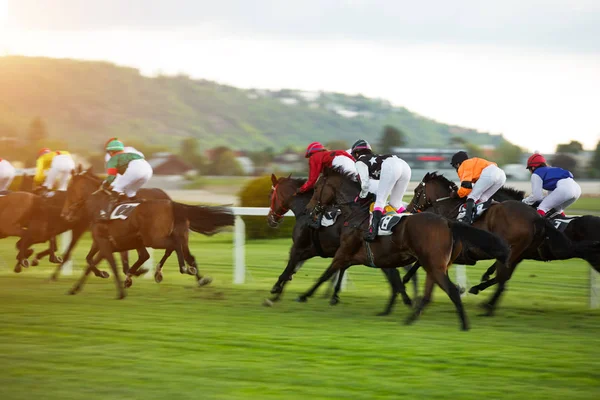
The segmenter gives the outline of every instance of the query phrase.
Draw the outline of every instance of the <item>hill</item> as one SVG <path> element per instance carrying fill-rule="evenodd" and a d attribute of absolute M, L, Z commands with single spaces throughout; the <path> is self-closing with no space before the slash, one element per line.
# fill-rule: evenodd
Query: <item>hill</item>
<path fill-rule="evenodd" d="M 416 114 L 402 107 L 394 107 L 384 100 L 326 92 L 312 93 L 290 90 L 273 91 L 257 90 L 244 90 L 203 80 L 193 80 L 186 76 L 166 76 L 150 77 L 142 76 L 137 69 L 118 66 L 109 63 L 58 59 L 19 57 L 0 57 L 0 136 L 15 136 L 22 137 L 32 119 L 37 115 L 46 120 L 51 138 L 66 140 L 79 149 L 96 149 L 109 136 L 117 136 L 124 139 L 141 139 L 148 143 L 176 148 L 181 139 L 192 137 L 199 139 L 202 149 L 222 145 L 238 149 L 256 150 L 268 147 L 279 149 L 289 146 L 303 147 L 305 143 L 315 140 L 328 141 L 342 139 L 351 143 L 359 137 L 378 139 L 383 125 L 388 124 L 401 128 L 407 135 L 409 145 L 442 147 L 447 145 L 451 137 L 457 136 L 475 144 L 499 144 L 505 140 L 501 136 L 484 133 L 471 129 L 443 124 Z"/>

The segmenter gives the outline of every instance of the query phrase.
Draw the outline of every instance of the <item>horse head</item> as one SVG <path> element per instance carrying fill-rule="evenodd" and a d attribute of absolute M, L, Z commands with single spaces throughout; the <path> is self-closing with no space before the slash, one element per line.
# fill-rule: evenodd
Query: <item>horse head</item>
<path fill-rule="evenodd" d="M 298 179 L 291 179 L 291 174 L 287 177 L 282 177 L 278 178 L 272 173 L 271 178 L 272 185 L 270 195 L 270 208 L 267 217 L 267 222 L 269 226 L 275 228 L 281 223 L 285 214 L 290 210 L 293 197 L 301 184 Z"/>
<path fill-rule="evenodd" d="M 69 221 L 72 221 L 81 209 L 89 197 L 96 191 L 97 191 L 102 182 L 101 178 L 93 174 L 90 169 L 84 170 L 80 167 L 76 170 L 72 171 L 72 176 L 67 190 L 66 197 L 61 214 L 62 217 Z"/>
<path fill-rule="evenodd" d="M 360 185 L 355 174 L 346 172 L 336 168 L 326 168 L 315 185 L 314 193 L 309 203 L 306 208 L 310 211 L 316 207 L 323 207 L 335 204 L 339 205 L 353 203 L 360 190 Z"/>
<path fill-rule="evenodd" d="M 414 213 L 417 212 L 422 212 L 433 206 L 435 202 L 449 197 L 452 192 L 458 190 L 456 184 L 437 172 L 433 172 L 431 173 L 427 173 L 423 179 L 414 190 L 414 195 L 407 207 L 407 210 Z"/>

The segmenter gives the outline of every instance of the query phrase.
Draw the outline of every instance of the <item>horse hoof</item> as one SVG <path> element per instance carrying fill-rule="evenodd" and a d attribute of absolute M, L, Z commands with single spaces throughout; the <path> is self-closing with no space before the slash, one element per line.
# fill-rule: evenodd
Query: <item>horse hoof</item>
<path fill-rule="evenodd" d="M 162 273 L 159 273 L 155 274 L 154 278 L 156 283 L 161 283 L 163 279 L 163 277 Z"/>
<path fill-rule="evenodd" d="M 67 295 L 73 295 L 77 294 L 77 292 L 78 290 L 74 288 L 70 290 L 67 293 Z"/>
<path fill-rule="evenodd" d="M 273 302 L 269 299 L 265 298 L 262 304 L 267 307 L 271 307 L 273 306 Z"/>
<path fill-rule="evenodd" d="M 31 266 L 35 266 L 34 267 L 39 265 L 39 260 L 37 259 L 33 259 L 31 263 Z"/>
<path fill-rule="evenodd" d="M 132 279 L 128 277 L 128 278 L 125 279 L 124 283 L 124 287 L 126 288 L 130 288 L 132 285 Z"/>
<path fill-rule="evenodd" d="M 408 298 L 403 300 L 403 303 L 410 308 L 413 306 L 413 303 L 410 298 Z"/>
<path fill-rule="evenodd" d="M 58 256 L 54 257 L 50 257 L 49 261 L 52 263 L 57 264 L 62 264 L 63 260 L 62 257 Z"/>
<path fill-rule="evenodd" d="M 110 277 L 110 274 L 109 273 L 105 271 L 101 271 L 100 276 L 101 278 L 106 279 Z"/>
<path fill-rule="evenodd" d="M 303 303 L 307 302 L 307 297 L 303 296 L 299 296 L 296 301 L 299 302 Z"/>
<path fill-rule="evenodd" d="M 14 269 L 15 274 L 16 273 L 18 273 L 22 272 L 22 269 L 20 265 L 17 265 Z"/>
<path fill-rule="evenodd" d="M 183 267 L 183 268 L 181 267 L 179 268 L 180 274 L 186 274 L 187 272 L 187 268 Z"/>
<path fill-rule="evenodd" d="M 198 271 L 196 267 L 189 267 L 188 270 L 188 274 L 191 275 L 196 275 Z"/>
<path fill-rule="evenodd" d="M 336 305 L 340 302 L 339 298 L 337 298 L 333 297 L 335 298 L 331 298 L 330 302 L 329 302 L 332 306 Z"/>
<path fill-rule="evenodd" d="M 476 287 L 471 287 L 468 292 L 468 293 L 476 295 L 479 293 L 479 289 L 475 288 Z"/>
<path fill-rule="evenodd" d="M 270 294 L 280 294 L 282 292 L 282 288 L 277 285 L 276 285 L 270 290 Z"/>
<path fill-rule="evenodd" d="M 456 285 L 457 288 L 460 295 L 464 294 L 466 292 L 466 288 L 462 287 L 458 285 Z"/>
<path fill-rule="evenodd" d="M 29 261 L 26 259 L 24 259 L 20 261 L 20 265 L 25 268 L 28 268 L 30 265 Z"/>
<path fill-rule="evenodd" d="M 126 293 L 124 292 L 120 293 L 116 298 L 117 300 L 121 300 L 126 298 Z"/>
<path fill-rule="evenodd" d="M 212 278 L 207 276 L 208 277 L 204 277 L 199 280 L 198 281 L 198 286 L 202 287 L 203 286 L 210 284 L 212 282 Z"/>

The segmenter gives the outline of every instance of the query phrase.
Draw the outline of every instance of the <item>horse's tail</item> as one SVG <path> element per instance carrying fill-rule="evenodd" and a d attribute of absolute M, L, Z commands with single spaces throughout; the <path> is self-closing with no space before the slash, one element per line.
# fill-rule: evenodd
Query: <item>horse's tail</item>
<path fill-rule="evenodd" d="M 510 249 L 506 241 L 497 235 L 493 233 L 480 229 L 476 228 L 464 223 L 456 221 L 449 221 L 449 225 L 455 242 L 461 242 L 479 253 L 482 253 L 488 255 L 490 259 L 496 259 L 504 264 L 505 264 L 508 259 L 510 253 Z"/>
<path fill-rule="evenodd" d="M 207 235 L 211 235 L 218 232 L 220 228 L 233 225 L 235 218 L 231 209 L 227 207 L 205 206 L 197 206 L 189 205 L 173 202 L 173 209 L 176 222 L 185 219 L 189 224 L 190 230 Z"/>
<path fill-rule="evenodd" d="M 596 241 L 573 241 L 567 237 L 564 233 L 555 228 L 549 220 L 545 219 L 537 219 L 536 224 L 538 229 L 543 225 L 544 241 L 542 245 L 551 256 L 553 260 L 563 260 L 573 258 L 581 258 L 587 261 L 596 269 L 600 268 L 600 242 Z"/>

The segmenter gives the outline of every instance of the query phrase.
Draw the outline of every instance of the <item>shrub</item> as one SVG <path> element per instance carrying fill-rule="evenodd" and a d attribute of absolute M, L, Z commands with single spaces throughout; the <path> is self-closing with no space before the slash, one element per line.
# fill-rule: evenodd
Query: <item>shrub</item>
<path fill-rule="evenodd" d="M 246 226 L 246 239 L 286 238 L 292 236 L 293 227 L 295 223 L 295 218 L 289 216 L 285 218 L 278 228 L 272 228 L 268 226 L 266 216 L 244 216 L 243 220 Z M 240 203 L 242 207 L 270 207 L 270 194 L 272 185 L 270 176 L 264 176 L 250 180 L 239 192 Z"/>

